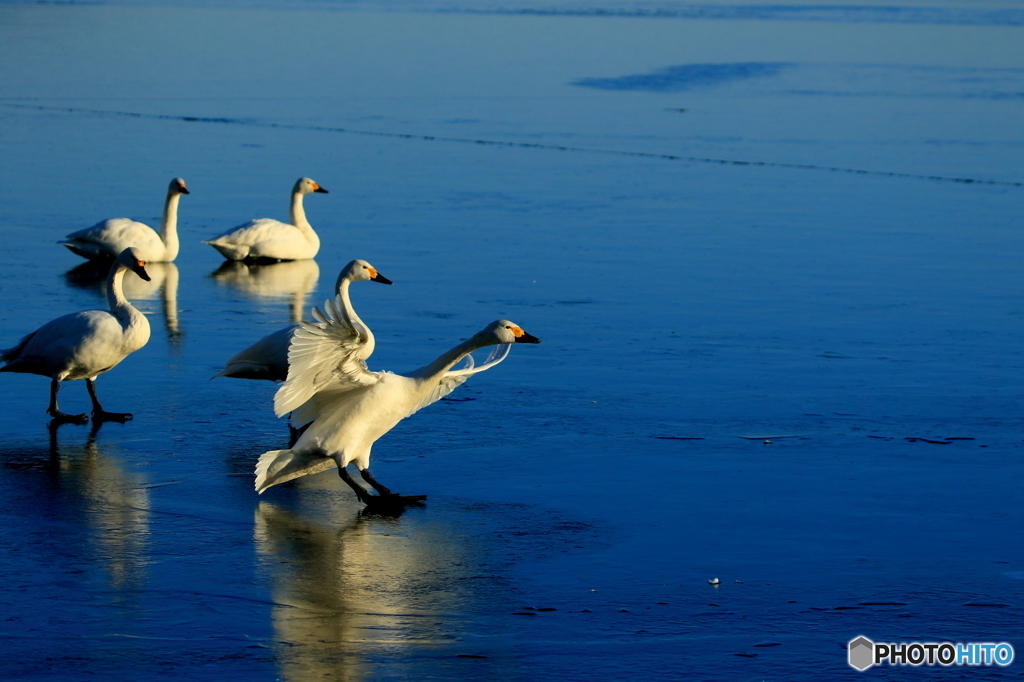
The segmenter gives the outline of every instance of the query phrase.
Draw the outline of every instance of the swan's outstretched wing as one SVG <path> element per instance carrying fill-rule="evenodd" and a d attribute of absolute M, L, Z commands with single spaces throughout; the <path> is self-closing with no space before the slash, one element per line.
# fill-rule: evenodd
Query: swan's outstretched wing
<path fill-rule="evenodd" d="M 302 322 L 292 338 L 288 353 L 289 366 L 287 379 L 274 396 L 275 414 L 281 416 L 296 409 L 321 390 L 344 391 L 371 385 L 379 380 L 379 373 L 369 371 L 364 360 L 357 356 L 367 340 L 361 329 L 348 321 L 342 313 L 341 297 L 324 302 L 325 313 L 314 306 L 312 314 L 317 323 Z"/>
<path fill-rule="evenodd" d="M 419 404 L 411 411 L 410 415 L 448 395 L 464 383 L 474 374 L 487 370 L 503 361 L 508 356 L 512 344 L 501 344 L 494 347 L 484 363 L 477 367 L 471 355 L 466 355 L 466 366 L 457 370 L 450 370 L 444 374 L 436 388 Z"/>

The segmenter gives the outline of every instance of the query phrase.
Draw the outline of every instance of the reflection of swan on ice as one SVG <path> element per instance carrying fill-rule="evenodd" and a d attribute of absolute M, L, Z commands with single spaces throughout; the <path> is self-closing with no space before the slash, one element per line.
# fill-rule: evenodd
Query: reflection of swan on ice
<path fill-rule="evenodd" d="M 76 500 L 60 499 L 63 508 L 81 507 L 82 513 L 76 516 L 88 529 L 83 534 L 83 553 L 93 554 L 107 570 L 112 587 L 122 589 L 143 588 L 145 567 L 152 561 L 149 555 L 149 521 L 150 496 L 144 475 L 126 472 L 115 459 L 106 454 L 96 443 L 97 434 L 103 422 L 94 422 L 84 446 L 58 445 L 59 424 L 50 422 L 50 471 L 62 481 L 62 498 L 72 494 Z"/>
<path fill-rule="evenodd" d="M 327 507 L 298 513 L 264 501 L 256 509 L 254 534 L 258 556 L 271 577 L 273 605 L 271 615 L 277 641 L 282 643 L 277 655 L 282 680 L 334 679 L 352 682 L 373 677 L 368 657 L 383 645 L 389 648 L 389 655 L 401 656 L 401 650 L 428 649 L 436 642 L 448 642 L 443 626 L 436 623 L 436 615 L 453 610 L 453 586 L 466 587 L 472 561 L 448 532 L 432 533 L 426 528 L 407 534 L 400 518 L 356 516 L 344 497 L 333 495 L 310 495 L 305 500 Z M 316 523 L 306 518 L 344 520 L 339 523 Z"/>
<path fill-rule="evenodd" d="M 319 276 L 319 268 L 315 260 L 297 260 L 261 265 L 244 263 L 237 261 L 226 261 L 209 276 L 220 284 L 255 299 L 288 299 L 290 312 L 290 320 L 297 324 L 301 319 L 308 295 L 316 289 Z"/>
<path fill-rule="evenodd" d="M 139 302 L 153 301 L 158 299 L 162 300 L 162 312 L 168 337 L 174 338 L 182 334 L 179 324 L 177 298 L 179 271 L 174 263 L 154 262 L 146 264 L 146 270 L 151 278 L 150 282 L 137 278 L 126 278 L 123 283 L 123 288 L 126 298 Z M 99 296 L 105 296 L 105 280 L 109 264 L 95 261 L 87 261 L 66 272 L 64 278 L 70 286 L 95 293 Z M 157 312 L 143 302 L 136 305 L 143 313 L 152 314 Z"/>

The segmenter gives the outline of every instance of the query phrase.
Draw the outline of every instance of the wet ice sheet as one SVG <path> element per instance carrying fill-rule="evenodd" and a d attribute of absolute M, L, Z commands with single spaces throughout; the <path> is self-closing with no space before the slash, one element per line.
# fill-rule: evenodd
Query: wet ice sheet
<path fill-rule="evenodd" d="M 33 678 L 172 676 L 194 679 L 380 679 L 441 677 L 590 679 L 787 677 L 809 661 L 834 676 L 847 668 L 841 644 L 860 634 L 877 639 L 1010 640 L 1021 650 L 1020 435 L 1020 160 L 1019 37 L 1011 25 L 900 25 L 496 15 L 0 5 L 4 71 L 2 228 L 10 246 L 2 260 L 0 326 L 9 342 L 60 313 L 102 305 L 101 288 L 55 240 L 102 218 L 125 214 L 156 224 L 167 179 L 182 174 L 193 191 L 181 204 L 182 255 L 134 294 L 155 325 L 152 343 L 97 383 L 106 406 L 137 413 L 131 424 L 45 430 L 46 380 L 4 374 L 3 539 L 6 675 Z M 412 369 L 498 316 L 509 317 L 543 339 L 397 428 L 375 449 L 375 473 L 397 491 L 430 494 L 429 505 L 397 519 L 363 518 L 333 473 L 254 495 L 250 470 L 260 451 L 285 446 L 285 425 L 272 419 L 270 384 L 208 379 L 232 353 L 326 296 L 342 264 L 365 257 L 397 285 L 353 287 L 354 303 L 378 336 L 373 368 Z M 306 209 L 324 244 L 316 263 L 228 268 L 200 241 L 251 217 L 286 217 L 288 190 L 298 175 L 311 175 L 332 192 L 307 198 Z M 598 90 L 573 83 L 657 73 L 689 64 L 791 64 L 770 76 L 710 83 L 675 92 Z M 633 152 L 879 170 L 879 174 L 699 163 Z M 996 180 L 987 186 L 888 176 L 887 172 Z M 148 47 L 127 61 L 113 36 L 128 32 Z M 77 382 L 61 392 L 70 410 L 88 405 Z"/>

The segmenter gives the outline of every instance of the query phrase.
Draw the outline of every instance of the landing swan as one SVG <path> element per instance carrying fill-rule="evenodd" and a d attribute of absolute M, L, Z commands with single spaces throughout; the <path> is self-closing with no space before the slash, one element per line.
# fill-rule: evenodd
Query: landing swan
<path fill-rule="evenodd" d="M 20 340 L 15 347 L 0 351 L 0 360 L 6 363 L 0 372 L 32 373 L 51 377 L 50 402 L 47 411 L 55 420 L 85 424 L 88 418 L 86 414 L 70 415 L 58 411 L 57 395 L 61 381 L 84 379 L 92 402 L 93 421 L 125 421 L 132 418 L 131 413 L 114 413 L 103 410 L 97 398 L 94 383 L 96 377 L 114 367 L 130 354 L 146 345 L 150 337 L 150 326 L 145 316 L 132 306 L 123 294 L 122 283 L 125 272 L 130 269 L 145 281 L 150 279 L 137 249 L 130 247 L 120 253 L 112 265 L 107 280 L 107 295 L 111 311 L 90 310 L 74 313 L 54 319 Z"/>
<path fill-rule="evenodd" d="M 182 178 L 175 178 L 170 182 L 165 203 L 160 235 L 147 225 L 125 218 L 116 218 L 102 221 L 90 227 L 71 233 L 60 243 L 79 256 L 89 259 L 113 260 L 127 247 L 136 247 L 141 260 L 149 262 L 172 262 L 179 253 L 179 242 L 177 232 L 177 214 L 180 195 L 189 193 Z"/>
<path fill-rule="evenodd" d="M 291 411 L 298 423 L 312 422 L 291 449 L 268 451 L 261 456 L 256 467 L 255 489 L 261 493 L 273 485 L 334 467 L 363 503 L 400 505 L 422 500 L 425 496 L 404 497 L 393 493 L 374 479 L 368 468 L 372 445 L 403 419 L 450 393 L 471 375 L 494 366 L 507 357 L 511 343 L 540 343 L 539 339 L 527 333 L 510 321 L 498 320 L 420 369 L 405 375 L 386 372 L 372 372 L 353 354 L 350 329 L 337 309 L 328 305 L 328 315 L 315 308 L 312 313 L 319 323 L 303 323 L 294 336 L 289 351 L 290 370 L 288 379 L 275 394 L 275 412 L 279 416 Z M 374 497 L 348 474 L 346 465 L 355 462 L 363 479 L 380 494 Z M 474 367 L 471 351 L 497 343 L 484 365 Z M 468 367 L 458 370 L 450 369 L 466 356 Z"/>
<path fill-rule="evenodd" d="M 257 219 L 236 227 L 209 241 L 202 242 L 213 246 L 228 260 L 293 260 L 313 258 L 319 250 L 320 240 L 306 218 L 303 206 L 303 195 L 314 192 L 328 193 L 310 178 L 303 177 L 296 182 L 292 190 L 291 213 L 291 225 L 272 219 Z"/>
<path fill-rule="evenodd" d="M 294 325 L 269 334 L 231 358 L 223 370 L 212 378 L 223 377 L 284 381 L 288 375 L 288 353 L 289 345 L 299 325 Z M 358 347 L 356 351 L 358 359 L 365 361 L 373 352 L 376 341 L 371 331 L 356 314 L 350 300 L 349 287 L 353 281 L 372 281 L 391 285 L 392 281 L 384 277 L 367 261 L 358 259 L 350 262 L 339 273 L 335 288 L 341 319 L 350 329 L 351 343 Z M 329 307 L 330 302 L 325 302 L 325 307 Z"/>

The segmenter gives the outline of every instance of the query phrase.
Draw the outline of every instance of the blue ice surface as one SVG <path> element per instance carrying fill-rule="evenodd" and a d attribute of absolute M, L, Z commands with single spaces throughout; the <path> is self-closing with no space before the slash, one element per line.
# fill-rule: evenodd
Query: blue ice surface
<path fill-rule="evenodd" d="M 181 201 L 182 255 L 131 294 L 153 323 L 154 339 L 97 383 L 107 409 L 135 411 L 134 422 L 46 430 L 44 377 L 4 374 L 1 459 L 4 679 L 537 679 L 836 679 L 850 674 L 844 644 L 860 634 L 878 641 L 1009 641 L 1022 652 L 1021 473 L 1022 118 L 1020 29 L 1011 22 L 855 21 L 829 10 L 830 21 L 781 21 L 778 12 L 726 20 L 673 16 L 599 16 L 601 5 L 555 5 L 546 14 L 508 3 L 512 11 L 383 5 L 388 11 L 342 11 L 338 4 L 117 5 L 1 5 L 0 225 L 8 245 L 0 259 L 2 347 L 59 314 L 104 305 L 97 277 L 55 242 L 70 231 L 122 214 L 156 224 L 167 180 L 182 175 L 193 192 Z M 512 319 L 545 342 L 523 349 L 383 437 L 374 450 L 375 475 L 399 492 L 429 494 L 428 505 L 395 518 L 364 516 L 332 471 L 255 495 L 251 471 L 259 453 L 286 445 L 286 427 L 271 414 L 272 384 L 209 378 L 239 349 L 326 299 L 338 270 L 355 256 L 371 261 L 396 286 L 353 285 L 354 304 L 378 337 L 371 368 L 414 369 L 499 316 Z M 305 209 L 324 242 L 316 262 L 228 267 L 201 241 L 251 217 L 287 217 L 287 190 L 299 175 L 312 176 L 332 193 L 307 197 Z M 678 93 L 578 88 L 577 80 L 654 73 L 676 64 L 794 64 L 776 75 Z M 1012 669 L 872 669 L 877 678 L 1006 679 Z M 941 4 L 944 14 L 1013 11 L 1013 6 Z M 78 381 L 60 392 L 70 412 L 89 405 Z"/>

